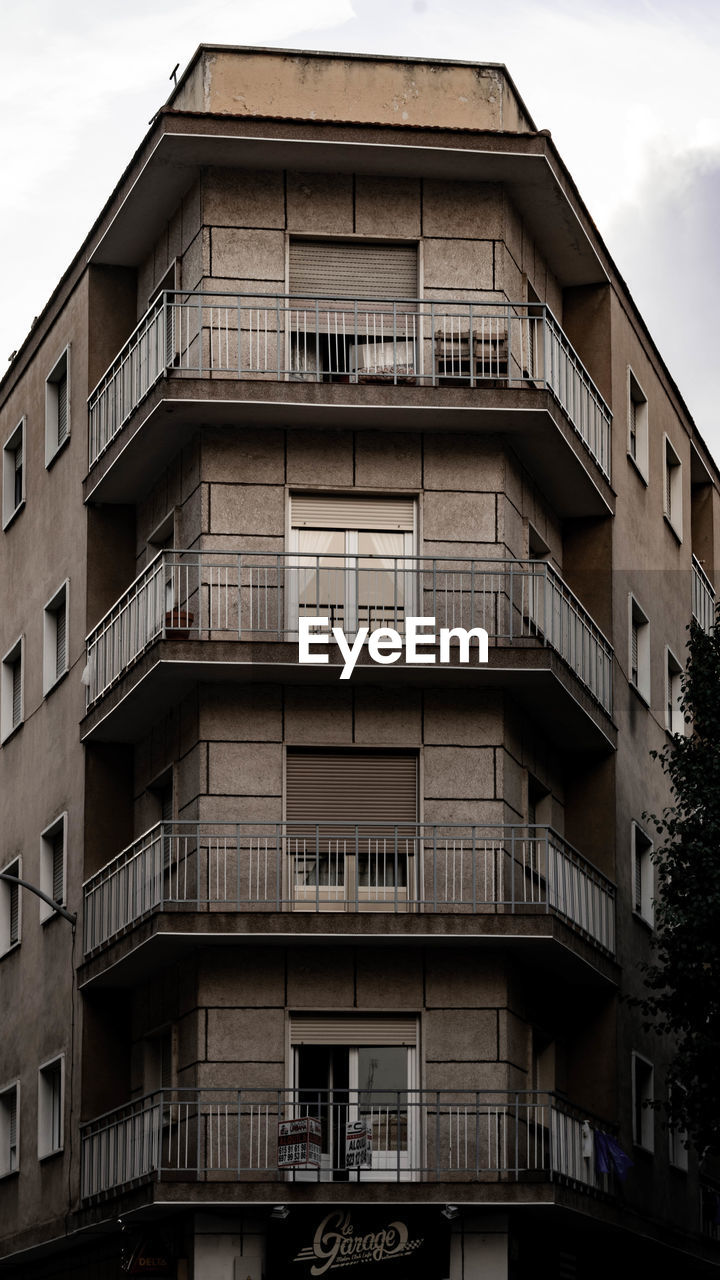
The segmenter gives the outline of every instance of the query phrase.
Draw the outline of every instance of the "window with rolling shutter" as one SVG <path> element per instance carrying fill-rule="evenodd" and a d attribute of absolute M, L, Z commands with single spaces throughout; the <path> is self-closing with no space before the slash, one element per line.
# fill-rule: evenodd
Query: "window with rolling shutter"
<path fill-rule="evenodd" d="M 418 289 L 417 246 L 411 245 L 375 244 L 345 241 L 293 240 L 289 249 L 289 291 L 291 295 L 306 298 L 342 299 L 417 299 Z"/>
<path fill-rule="evenodd" d="M 4 953 L 20 941 L 20 886 L 7 880 L 0 880 L 0 954 Z M 16 859 L 4 868 L 4 874 L 17 878 L 21 876 L 20 861 Z"/>
<path fill-rule="evenodd" d="M 4 655 L 0 669 L 0 737 L 3 741 L 22 724 L 24 711 L 23 685 L 24 679 L 24 668 L 23 657 L 24 651 L 23 638 L 19 637 L 10 650 Z"/>
<path fill-rule="evenodd" d="M 353 1046 L 376 1045 L 392 1045 L 416 1047 L 418 1039 L 418 1021 L 415 1015 L 358 1015 L 292 1014 L 290 1018 L 290 1036 L 292 1045 L 342 1045 Z"/>
<path fill-rule="evenodd" d="M 25 498 L 24 471 L 25 431 L 25 418 L 23 418 L 7 440 L 3 448 L 2 506 L 3 526 L 7 526 L 23 503 Z"/>
<path fill-rule="evenodd" d="M 46 381 L 45 450 L 46 466 L 50 466 L 55 455 L 70 436 L 70 349 L 68 346 L 60 357 Z"/>
<path fill-rule="evenodd" d="M 19 1149 L 18 1114 L 19 1086 L 15 1084 L 0 1093 L 0 1176 L 4 1176 L 17 1170 L 19 1165 Z"/>
<path fill-rule="evenodd" d="M 8 941 L 10 946 L 15 945 L 19 940 L 19 921 L 20 917 L 19 904 L 19 885 L 8 885 L 9 909 L 9 936 Z M 10 874 L 17 875 L 19 871 L 16 864 L 8 869 Z"/>
<path fill-rule="evenodd" d="M 40 872 L 40 888 L 55 902 L 64 905 L 65 899 L 65 877 L 67 853 L 67 814 L 62 814 L 42 832 L 41 839 Z M 51 904 L 40 900 L 40 920 L 45 921 L 51 919 L 56 914 Z"/>
<path fill-rule="evenodd" d="M 629 682 L 642 696 L 646 702 L 650 702 L 650 629 L 647 617 L 635 598 L 630 593 L 629 598 Z"/>
<path fill-rule="evenodd" d="M 330 824 L 334 828 L 350 828 L 355 823 L 370 824 L 373 828 L 387 830 L 398 823 L 417 823 L 417 755 L 410 755 L 360 751 L 344 753 L 315 752 L 307 753 L 288 752 L 286 780 L 286 815 L 288 823 L 312 826 L 318 823 Z"/>
<path fill-rule="evenodd" d="M 55 657 L 56 677 L 58 678 L 65 671 L 67 664 L 66 641 L 66 609 L 64 601 L 56 613 L 56 636 Z"/>
<path fill-rule="evenodd" d="M 64 831 L 60 830 L 52 837 L 52 898 L 59 903 L 63 903 L 64 879 Z"/>
<path fill-rule="evenodd" d="M 47 694 L 68 669 L 68 612 L 69 580 L 66 580 L 46 605 L 44 611 L 43 676 L 43 693 Z"/>
<path fill-rule="evenodd" d="M 644 919 L 647 923 L 652 924 L 653 920 L 652 857 L 652 842 L 639 825 L 633 821 L 631 830 L 632 882 L 633 911 Z"/>
<path fill-rule="evenodd" d="M 22 719 L 22 664 L 19 657 L 12 665 L 12 728 L 18 727 Z"/>
<path fill-rule="evenodd" d="M 306 528 L 350 530 L 399 530 L 412 533 L 414 526 L 415 500 L 411 497 L 383 497 L 335 494 L 300 494 L 291 496 L 291 521 L 293 528 Z"/>
<path fill-rule="evenodd" d="M 404 910 L 413 898 L 416 873 L 417 821 L 417 755 L 359 751 L 288 753 L 286 772 L 287 839 L 293 900 L 300 908 Z"/>
<path fill-rule="evenodd" d="M 62 444 L 66 438 L 68 433 L 68 396 L 67 377 L 65 374 L 59 381 L 57 385 L 57 414 L 58 418 L 57 429 L 57 433 L 58 445 Z"/>

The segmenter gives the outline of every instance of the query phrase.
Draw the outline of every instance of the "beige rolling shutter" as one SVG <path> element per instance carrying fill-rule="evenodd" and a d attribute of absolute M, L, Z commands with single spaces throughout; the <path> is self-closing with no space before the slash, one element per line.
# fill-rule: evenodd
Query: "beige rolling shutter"
<path fill-rule="evenodd" d="M 345 1045 L 356 1046 L 369 1045 L 416 1046 L 418 1033 L 417 1017 L 402 1015 L 384 1017 L 380 1015 L 359 1017 L 338 1015 L 334 1016 L 310 1015 L 291 1015 L 290 1023 L 291 1043 L 295 1045 Z"/>
<path fill-rule="evenodd" d="M 333 823 L 344 828 L 355 822 L 372 825 L 375 830 L 385 830 L 399 823 L 415 823 L 417 819 L 417 756 L 378 752 L 314 753 L 289 753 L 287 759 L 286 808 L 287 823 L 306 828 L 315 823 Z"/>
<path fill-rule="evenodd" d="M 344 298 L 415 299 L 418 291 L 417 270 L 417 250 L 415 246 L 369 244 L 335 241 L 296 240 L 290 242 L 289 259 L 289 290 L 291 295 L 306 297 Z"/>
<path fill-rule="evenodd" d="M 291 499 L 291 517 L 292 527 L 384 530 L 400 530 L 412 532 L 414 517 L 414 498 L 361 497 L 338 495 L 294 495 Z"/>

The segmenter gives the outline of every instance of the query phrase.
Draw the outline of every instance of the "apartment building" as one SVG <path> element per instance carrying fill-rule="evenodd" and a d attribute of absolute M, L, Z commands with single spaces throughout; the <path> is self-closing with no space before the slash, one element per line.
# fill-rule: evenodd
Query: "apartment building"
<path fill-rule="evenodd" d="M 294 1280 L 338 1274 L 452 1280 L 717 1273 L 719 1181 L 647 1103 L 671 1089 L 664 1050 L 623 997 L 637 993 L 653 930 L 652 813 L 668 801 L 664 778 L 649 754 L 683 726 L 677 704 L 689 619 L 710 626 L 720 548 L 719 474 L 547 131 L 537 129 L 504 66 L 201 46 L 0 383 L 3 527 L 0 543 L 0 869 L 41 889 L 47 897 L 0 880 L 0 1212 L 3 1276 L 88 1278 L 146 1274 L 188 1280 Z"/>

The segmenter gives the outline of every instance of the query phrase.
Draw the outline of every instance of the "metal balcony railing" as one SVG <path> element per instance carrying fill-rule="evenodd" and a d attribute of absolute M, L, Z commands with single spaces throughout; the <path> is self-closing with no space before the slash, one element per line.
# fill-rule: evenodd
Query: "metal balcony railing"
<path fill-rule="evenodd" d="M 697 558 L 693 554 L 692 561 L 692 616 L 707 634 L 713 629 L 715 621 L 715 592 L 711 582 Z"/>
<path fill-rule="evenodd" d="M 86 1199 L 120 1189 L 149 1177 L 200 1182 L 236 1181 L 276 1183 L 345 1181 L 350 1182 L 566 1180 L 588 1188 L 609 1189 L 608 1175 L 596 1173 L 592 1150 L 592 1130 L 585 1115 L 551 1093 L 474 1090 L 230 1089 L 167 1089 L 145 1096 L 82 1127 L 82 1196 Z M 295 1158 L 308 1154 L 312 1158 L 288 1169 L 278 1148 L 278 1125 L 303 1118 L 316 1120 L 314 1149 L 295 1150 Z M 368 1167 L 349 1167 L 346 1146 L 346 1125 L 359 1122 L 370 1132 Z"/>
<path fill-rule="evenodd" d="M 390 384 L 536 386 L 550 390 L 602 473 L 609 478 L 611 411 L 549 308 L 543 304 L 402 299 L 342 299 L 197 292 L 165 292 L 150 308 L 89 397 L 89 464 L 91 468 L 156 382 L 164 375 L 302 381 L 386 382 Z"/>
<path fill-rule="evenodd" d="M 197 911 L 389 912 L 505 914 L 549 911 L 567 921 L 575 930 L 612 955 L 615 947 L 615 885 L 551 828 L 503 825 L 364 822 L 163 823 L 153 827 L 84 884 L 84 948 L 86 955 L 103 946 L 146 915 L 169 908 Z"/>
<path fill-rule="evenodd" d="M 346 556 L 204 550 L 160 552 L 87 637 L 87 703 L 90 708 L 158 637 L 211 639 L 298 640 L 298 617 L 322 616 L 351 635 L 361 626 L 404 629 L 405 617 L 435 618 L 436 628 L 485 628 L 491 644 L 500 646 L 545 645 L 554 648 L 608 715 L 612 710 L 612 648 L 586 610 L 550 565 L 543 561 L 437 559 L 403 556 Z"/>

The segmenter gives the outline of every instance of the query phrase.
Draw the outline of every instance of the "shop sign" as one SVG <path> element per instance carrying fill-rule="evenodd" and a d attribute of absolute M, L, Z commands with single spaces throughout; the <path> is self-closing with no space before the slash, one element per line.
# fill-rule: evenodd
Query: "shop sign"
<path fill-rule="evenodd" d="M 345 1168 L 350 1169 L 372 1168 L 372 1127 L 367 1121 L 358 1121 L 346 1124 L 345 1143 Z"/>
<path fill-rule="evenodd" d="M 321 1147 L 321 1124 L 317 1119 L 310 1117 L 278 1123 L 278 1151 L 277 1164 L 280 1169 L 302 1167 L 318 1167 L 320 1163 Z"/>
<path fill-rule="evenodd" d="M 300 1214 L 294 1209 L 286 1221 L 273 1224 L 268 1236 L 268 1280 L 371 1280 L 369 1272 L 373 1271 L 372 1280 L 378 1280 L 378 1268 L 388 1280 L 441 1280 L 449 1274 L 449 1225 L 440 1215 L 399 1206 L 379 1205 L 374 1207 L 340 1208 L 318 1215 Z"/>
<path fill-rule="evenodd" d="M 123 1271 L 132 1276 L 162 1277 L 175 1279 L 177 1275 L 177 1265 L 171 1249 L 165 1240 L 156 1237 L 144 1239 L 133 1251 L 128 1262 L 123 1267 Z"/>

